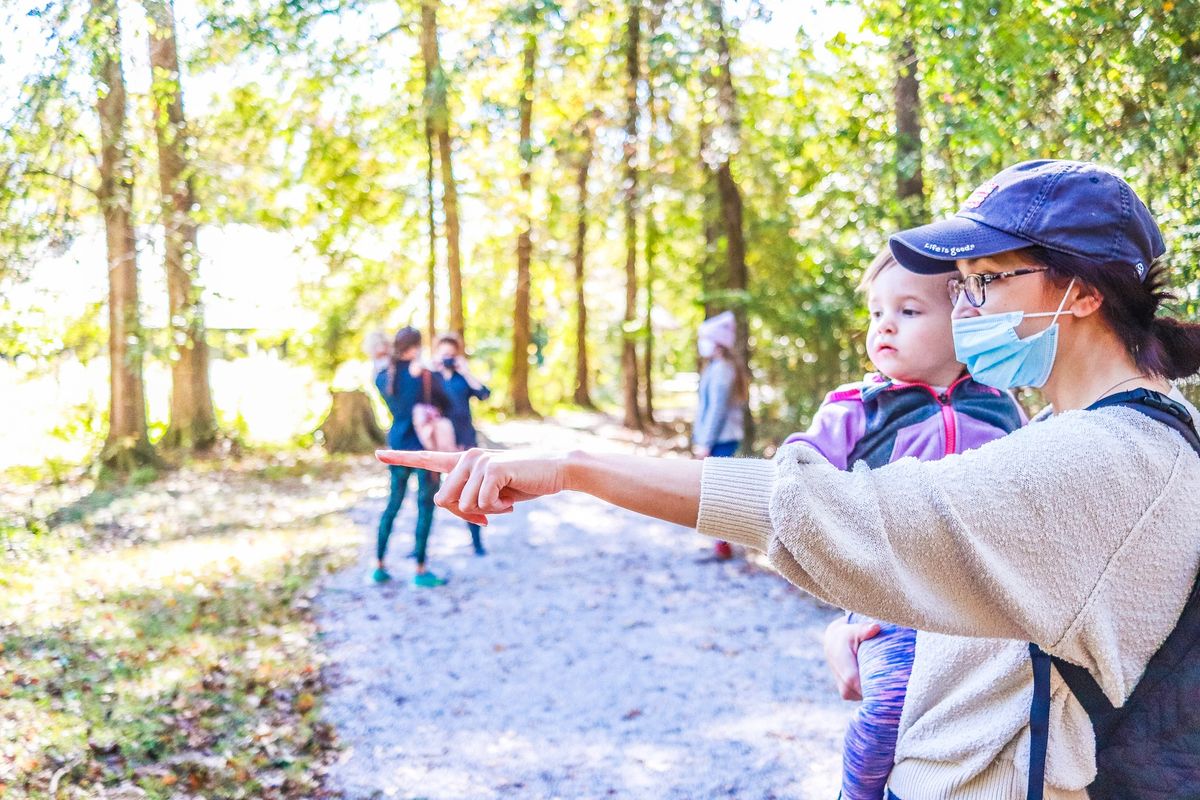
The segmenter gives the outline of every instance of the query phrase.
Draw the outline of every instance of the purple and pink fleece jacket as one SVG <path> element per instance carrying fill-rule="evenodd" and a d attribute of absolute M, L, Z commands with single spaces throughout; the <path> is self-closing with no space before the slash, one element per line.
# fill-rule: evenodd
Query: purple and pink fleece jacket
<path fill-rule="evenodd" d="M 809 444 L 840 470 L 850 469 L 859 461 L 874 469 L 908 456 L 927 461 L 971 450 L 1021 427 L 1027 420 L 1012 395 L 983 385 L 964 375 L 946 388 L 894 381 L 874 373 L 858 383 L 845 385 L 828 394 L 807 431 L 790 435 L 785 442 Z M 844 742 L 841 800 L 882 800 L 893 765 L 900 720 L 915 656 L 916 631 L 881 620 L 881 633 L 861 644 L 857 650 L 863 699 L 851 721 Z M 850 622 L 870 622 L 869 618 L 850 613 Z"/>
<path fill-rule="evenodd" d="M 785 443 L 802 442 L 814 448 L 839 469 L 850 469 L 859 460 L 874 469 L 909 455 L 927 461 L 937 460 L 948 454 L 968 451 L 1017 429 L 1027 421 L 1019 406 L 1009 393 L 985 386 L 965 375 L 944 389 L 920 383 L 905 383 L 891 380 L 878 374 L 870 374 L 860 382 L 842 386 L 829 393 L 816 413 L 808 430 L 790 435 Z"/>

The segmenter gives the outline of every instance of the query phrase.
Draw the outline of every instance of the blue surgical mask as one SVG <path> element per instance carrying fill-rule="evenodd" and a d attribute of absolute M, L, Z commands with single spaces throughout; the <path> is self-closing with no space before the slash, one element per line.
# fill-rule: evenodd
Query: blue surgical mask
<path fill-rule="evenodd" d="M 951 322 L 956 358 L 965 365 L 973 378 L 981 384 L 1004 390 L 1019 387 L 1042 387 L 1051 373 L 1057 349 L 1059 328 L 1058 317 L 1062 314 L 1072 285 L 1073 279 L 1055 312 L 1029 313 L 1018 311 L 956 319 Z M 1016 329 L 1024 319 L 1050 316 L 1055 318 L 1046 329 L 1022 339 L 1018 336 Z"/>

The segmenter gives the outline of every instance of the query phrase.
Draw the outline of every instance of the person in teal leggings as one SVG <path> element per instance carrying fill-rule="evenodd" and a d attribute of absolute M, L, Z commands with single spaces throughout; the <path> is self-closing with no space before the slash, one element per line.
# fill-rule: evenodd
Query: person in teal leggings
<path fill-rule="evenodd" d="M 375 382 L 394 419 L 388 433 L 388 447 L 420 450 L 422 446 L 413 424 L 413 405 L 422 401 L 428 384 L 431 402 L 445 412 L 449 405 L 440 376 L 426 371 L 416 360 L 420 353 L 421 333 L 408 325 L 395 335 L 391 364 L 377 373 Z M 426 470 L 390 465 L 390 487 L 389 500 L 380 520 L 377 538 L 377 565 L 373 575 L 374 582 L 381 583 L 392 579 L 383 564 L 395 519 L 405 498 L 410 477 L 415 472 L 418 480 L 417 511 L 414 554 L 416 560 L 415 586 L 436 587 L 447 582 L 426 569 L 427 545 L 433 519 L 434 497 L 438 484 L 436 475 Z"/>

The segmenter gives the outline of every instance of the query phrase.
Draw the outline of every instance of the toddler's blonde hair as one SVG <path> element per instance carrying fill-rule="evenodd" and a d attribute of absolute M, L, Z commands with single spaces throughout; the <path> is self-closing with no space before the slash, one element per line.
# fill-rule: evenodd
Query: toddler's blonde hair
<path fill-rule="evenodd" d="M 879 252 L 865 271 L 861 280 L 856 288 L 859 293 L 866 295 L 877 278 L 886 270 L 899 264 L 886 245 L 883 250 Z"/>

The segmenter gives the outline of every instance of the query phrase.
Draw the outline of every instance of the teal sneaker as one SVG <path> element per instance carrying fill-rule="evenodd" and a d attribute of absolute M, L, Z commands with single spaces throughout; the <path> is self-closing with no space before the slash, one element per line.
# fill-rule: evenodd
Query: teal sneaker
<path fill-rule="evenodd" d="M 372 575 L 372 579 L 375 583 L 380 584 L 390 581 L 392 576 L 383 568 L 376 568 Z"/>
<path fill-rule="evenodd" d="M 430 588 L 442 586 L 448 582 L 445 579 L 441 578 L 430 572 L 414 575 L 413 581 L 413 585 L 417 587 Z"/>

